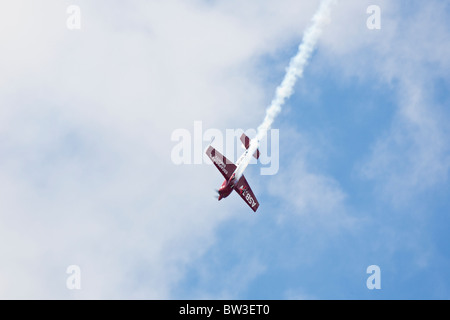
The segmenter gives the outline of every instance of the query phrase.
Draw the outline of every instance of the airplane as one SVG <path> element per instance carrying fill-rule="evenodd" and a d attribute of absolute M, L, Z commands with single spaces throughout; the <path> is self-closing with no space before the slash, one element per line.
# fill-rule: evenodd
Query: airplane
<path fill-rule="evenodd" d="M 225 179 L 218 191 L 218 201 L 219 200 L 228 197 L 234 189 L 255 213 L 259 206 L 258 202 L 243 174 L 243 173 L 249 162 L 249 158 L 252 155 L 248 155 L 250 144 L 250 138 L 243 133 L 240 139 L 246 150 L 237 161 L 236 164 L 230 161 L 224 156 L 210 145 L 206 151 L 206 153 L 211 160 L 224 177 Z M 257 160 L 261 154 L 257 148 L 253 155 Z"/>

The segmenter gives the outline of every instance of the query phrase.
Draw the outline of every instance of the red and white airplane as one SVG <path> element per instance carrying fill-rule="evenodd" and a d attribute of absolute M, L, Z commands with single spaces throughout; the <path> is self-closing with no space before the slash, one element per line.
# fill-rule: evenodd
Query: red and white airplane
<path fill-rule="evenodd" d="M 243 174 L 243 173 L 249 162 L 251 155 L 249 156 L 250 138 L 243 134 L 240 139 L 246 149 L 246 150 L 235 164 L 229 160 L 210 145 L 206 151 L 206 153 L 220 172 L 221 172 L 225 179 L 218 191 L 218 201 L 229 196 L 234 189 L 255 213 L 259 206 L 259 204 L 257 200 Z M 257 148 L 253 155 L 257 160 L 261 154 Z"/>

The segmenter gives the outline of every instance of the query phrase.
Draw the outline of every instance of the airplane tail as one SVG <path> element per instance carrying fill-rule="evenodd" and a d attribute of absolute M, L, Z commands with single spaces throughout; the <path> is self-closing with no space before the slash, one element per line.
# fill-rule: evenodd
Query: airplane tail
<path fill-rule="evenodd" d="M 251 139 L 243 133 L 240 138 L 241 141 L 246 149 L 248 149 L 249 148 Z M 257 149 L 253 155 L 256 159 L 258 159 L 260 155 L 259 149 Z"/>

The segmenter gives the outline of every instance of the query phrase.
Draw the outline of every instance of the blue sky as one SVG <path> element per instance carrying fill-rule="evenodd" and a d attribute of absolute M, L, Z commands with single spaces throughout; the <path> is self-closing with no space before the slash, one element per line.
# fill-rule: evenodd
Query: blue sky
<path fill-rule="evenodd" d="M 338 1 L 333 7 L 330 20 L 303 75 L 272 127 L 279 130 L 279 172 L 265 177 L 256 165 L 250 165 L 245 174 L 261 205 L 256 215 L 235 194 L 218 203 L 212 193 L 224 180 L 212 165 L 174 164 L 171 158 L 173 131 L 185 129 L 193 134 L 194 121 L 201 121 L 204 129 L 256 129 L 320 1 L 268 1 L 143 1 L 113 1 L 4 1 L 0 6 L 0 188 L 0 298 L 232 299 L 448 299 L 450 295 L 449 181 L 450 153 L 448 96 L 450 60 L 448 3 L 441 1 Z M 81 30 L 67 30 L 67 7 L 73 3 L 81 9 Z M 378 5 L 381 10 L 381 30 L 369 30 L 366 25 L 368 5 Z M 81 271 L 81 290 L 68 290 L 66 267 L 77 264 Z M 381 270 L 381 290 L 368 290 L 366 268 L 376 264 Z"/>

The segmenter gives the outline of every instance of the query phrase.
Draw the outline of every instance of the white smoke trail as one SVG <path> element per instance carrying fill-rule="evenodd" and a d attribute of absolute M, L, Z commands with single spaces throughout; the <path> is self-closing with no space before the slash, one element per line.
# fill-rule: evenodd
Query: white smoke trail
<path fill-rule="evenodd" d="M 280 112 L 282 107 L 285 102 L 294 92 L 293 88 L 298 78 L 303 75 L 303 71 L 308 62 L 310 57 L 321 34 L 322 28 L 325 23 L 329 21 L 330 11 L 331 4 L 336 0 L 322 0 L 318 10 L 312 18 L 312 23 L 304 33 L 303 40 L 299 46 L 297 54 L 292 58 L 288 67 L 284 78 L 281 84 L 276 90 L 275 96 L 267 110 L 264 120 L 258 128 L 257 135 L 251 142 L 249 149 L 248 156 L 243 160 L 236 177 L 240 177 L 251 159 L 251 157 L 258 147 L 260 142 L 265 136 L 270 128 L 276 117 Z"/>

